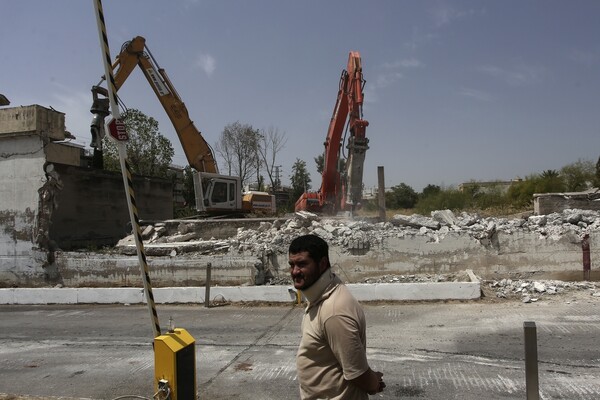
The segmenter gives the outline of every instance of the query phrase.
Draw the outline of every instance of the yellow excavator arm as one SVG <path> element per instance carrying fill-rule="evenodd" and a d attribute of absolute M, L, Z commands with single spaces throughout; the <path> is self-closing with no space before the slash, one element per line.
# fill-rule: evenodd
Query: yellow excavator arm
<path fill-rule="evenodd" d="M 138 36 L 124 44 L 112 67 L 116 90 L 119 90 L 135 68 L 139 66 L 171 121 L 190 165 L 198 172 L 218 173 L 218 168 L 213 151 L 190 118 L 187 109 L 164 70 L 160 68 L 145 44 L 145 38 Z M 102 100 L 97 94 L 107 97 L 107 90 L 99 86 L 94 86 L 92 90 L 94 97 L 94 105 L 97 109 L 91 108 L 95 116 L 92 126 L 93 132 L 95 120 L 103 120 L 108 113 L 108 101 L 104 107 Z M 97 132 L 103 128 L 96 128 Z M 102 112 L 105 106 L 107 111 Z M 100 118 L 95 117 L 100 114 Z"/>
<path fill-rule="evenodd" d="M 164 70 L 160 68 L 146 45 L 143 37 L 138 36 L 124 44 L 112 67 L 116 91 L 121 88 L 136 66 L 140 68 L 170 119 L 179 139 L 189 164 L 194 170 L 194 185 L 196 197 L 196 208 L 199 212 L 214 215 L 234 215 L 259 211 L 275 213 L 274 196 L 268 206 L 255 195 L 242 200 L 242 184 L 239 177 L 218 174 L 218 167 L 212 149 L 190 119 L 187 109 Z M 108 90 L 97 85 L 92 87 L 93 104 L 90 110 L 94 116 L 91 124 L 92 146 L 97 150 L 101 149 L 104 132 L 104 119 L 110 114 L 109 107 Z"/>

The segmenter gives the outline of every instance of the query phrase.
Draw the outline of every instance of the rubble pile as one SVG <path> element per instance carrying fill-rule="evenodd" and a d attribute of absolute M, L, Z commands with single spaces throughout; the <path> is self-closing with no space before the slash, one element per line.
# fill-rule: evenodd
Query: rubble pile
<path fill-rule="evenodd" d="M 538 281 L 503 279 L 482 283 L 493 290 L 497 298 L 520 298 L 523 303 L 535 302 L 545 297 L 577 291 L 587 291 L 591 296 L 600 297 L 600 291 L 596 282 L 568 282 L 553 280 Z"/>
<path fill-rule="evenodd" d="M 431 243 L 440 243 L 449 235 L 460 235 L 475 241 L 485 247 L 491 247 L 498 243 L 498 234 L 511 235 L 521 233 L 536 234 L 540 240 L 558 241 L 566 237 L 573 243 L 578 243 L 583 235 L 600 231 L 600 211 L 568 209 L 562 212 L 539 216 L 527 215 L 512 218 L 482 217 L 477 214 L 464 212 L 456 214 L 449 210 L 433 211 L 430 216 L 415 214 L 410 216 L 396 215 L 386 222 L 334 217 L 324 217 L 308 212 L 298 212 L 287 218 L 276 219 L 271 222 L 261 222 L 257 229 L 238 228 L 236 235 L 228 238 L 202 238 L 201 232 L 197 232 L 193 222 L 183 221 L 177 226 L 177 232 L 169 231 L 160 223 L 143 227 L 142 237 L 147 244 L 169 244 L 163 248 L 166 253 L 153 254 L 175 256 L 182 253 L 209 255 L 243 253 L 257 258 L 257 262 L 262 265 L 263 275 L 269 271 L 267 267 L 279 255 L 285 254 L 292 239 L 300 235 L 312 233 L 323 237 L 330 245 L 353 254 L 364 254 L 385 248 L 384 243 L 389 238 L 405 238 L 420 237 Z M 532 280 L 519 275 L 499 280 L 482 281 L 482 290 L 487 298 L 517 299 L 526 303 L 535 302 L 543 298 L 549 299 L 557 295 L 577 292 L 600 297 L 600 288 L 594 282 L 573 282 Z M 463 272 L 451 274 L 388 275 L 365 278 L 362 283 L 466 282 L 470 280 Z M 292 283 L 285 275 L 279 276 L 265 275 L 260 281 L 268 285 L 288 285 Z M 134 236 L 128 236 L 117 245 L 117 251 L 131 251 Z"/>
<path fill-rule="evenodd" d="M 364 279 L 362 283 L 408 283 L 431 282 L 467 282 L 471 279 L 465 270 L 459 273 L 441 274 L 425 274 L 393 275 L 386 275 L 379 277 L 372 277 Z"/>
<path fill-rule="evenodd" d="M 580 237 L 584 234 L 600 230 L 600 213 L 596 211 L 572 209 L 567 209 L 562 212 L 539 216 L 529 216 L 510 219 L 506 218 L 484 217 L 471 213 L 463 212 L 458 215 L 449 210 L 433 211 L 430 217 L 414 214 L 410 216 L 396 215 L 387 222 L 371 222 L 364 220 L 355 220 L 323 217 L 307 212 L 299 212 L 289 219 L 278 219 L 273 222 L 262 222 L 257 229 L 249 229 L 239 228 L 235 237 L 220 240 L 210 239 L 201 241 L 199 233 L 192 230 L 190 223 L 182 222 L 176 234 L 168 236 L 165 228 L 159 224 L 144 227 L 142 236 L 146 243 L 180 243 L 193 242 L 195 246 L 188 246 L 186 251 L 198 251 L 204 254 L 229 251 L 246 252 L 260 256 L 270 252 L 285 253 L 290 241 L 298 235 L 312 233 L 321 236 L 331 244 L 349 251 L 359 249 L 366 251 L 377 248 L 387 238 L 396 237 L 425 236 L 429 242 L 439 243 L 450 233 L 465 235 L 485 246 L 491 246 L 497 233 L 512 234 L 518 232 L 532 232 L 538 234 L 541 240 L 558 240 L 566 234 Z M 133 244 L 133 236 L 129 236 L 118 243 L 117 248 Z"/>

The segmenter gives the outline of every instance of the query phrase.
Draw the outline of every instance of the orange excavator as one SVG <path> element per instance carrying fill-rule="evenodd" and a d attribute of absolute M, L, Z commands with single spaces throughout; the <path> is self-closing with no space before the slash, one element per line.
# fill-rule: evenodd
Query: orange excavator
<path fill-rule="evenodd" d="M 362 199 L 363 171 L 365 156 L 369 141 L 366 135 L 366 128 L 369 123 L 363 119 L 362 113 L 364 81 L 362 71 L 361 58 L 359 52 L 353 51 L 349 53 L 347 69 L 343 70 L 340 78 L 338 95 L 324 145 L 324 162 L 321 186 L 317 192 L 306 192 L 295 202 L 295 211 L 308 211 L 332 215 L 342 211 L 353 211 L 359 208 Z M 344 157 L 341 153 L 349 130 L 346 148 L 348 152 L 343 164 Z M 346 132 L 343 141 L 341 135 Z"/>
<path fill-rule="evenodd" d="M 118 91 L 136 67 L 140 68 L 171 121 L 190 165 L 194 170 L 194 183 L 196 198 L 196 210 L 203 214 L 233 216 L 250 213 L 271 214 L 275 212 L 275 197 L 263 192 L 250 192 L 242 193 L 241 181 L 239 177 L 219 174 L 213 151 L 189 116 L 187 108 L 172 84 L 164 69 L 160 68 L 147 47 L 143 37 L 138 36 L 123 44 L 120 52 L 112 66 L 114 73 L 115 86 Z M 108 90 L 98 85 L 92 86 L 93 104 L 90 110 L 94 116 L 91 125 L 92 141 L 91 145 L 95 150 L 101 149 L 104 132 L 104 119 L 110 114 L 109 107 Z"/>

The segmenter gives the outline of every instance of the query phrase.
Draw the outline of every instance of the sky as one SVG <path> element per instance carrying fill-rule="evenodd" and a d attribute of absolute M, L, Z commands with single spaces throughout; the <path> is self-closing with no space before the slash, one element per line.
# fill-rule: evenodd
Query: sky
<path fill-rule="evenodd" d="M 104 0 L 103 7 L 111 55 L 114 60 L 124 42 L 141 35 L 160 66 L 165 69 L 189 111 L 190 116 L 209 144 L 215 146 L 224 127 L 237 121 L 262 130 L 275 129 L 286 136 L 285 146 L 277 158 L 284 184 L 288 182 L 296 159 L 306 161 L 314 190 L 321 185 L 314 158 L 322 153 L 342 71 L 346 68 L 349 51 L 360 52 L 365 80 L 363 116 L 368 122 L 369 149 L 366 154 L 363 182 L 366 189 L 377 187 L 377 167 L 384 166 L 386 188 L 403 183 L 418 191 L 431 184 L 447 188 L 469 181 L 505 181 L 564 166 L 582 160 L 597 162 L 600 152 L 600 2 L 594 0 L 413 1 L 293 0 Z M 10 107 L 37 104 L 65 113 L 66 127 L 76 138 L 73 142 L 90 147 L 91 89 L 104 73 L 94 0 L 1 0 L 0 5 L 0 90 L 11 102 Z M 188 164 L 174 130 L 141 71 L 134 71 L 118 93 L 127 107 L 138 109 L 159 121 L 160 132 L 171 140 L 175 151 L 174 164 Z"/>

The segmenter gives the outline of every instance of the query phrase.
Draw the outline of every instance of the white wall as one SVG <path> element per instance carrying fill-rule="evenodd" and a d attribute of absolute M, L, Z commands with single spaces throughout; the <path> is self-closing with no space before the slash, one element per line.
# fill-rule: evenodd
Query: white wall
<path fill-rule="evenodd" d="M 45 160 L 42 140 L 37 134 L 27 136 L 0 137 L 0 283 L 4 281 L 5 276 L 10 276 L 15 274 L 30 275 L 44 274 L 41 265 L 44 261 L 45 254 L 32 251 L 38 211 L 39 198 L 38 189 L 43 185 L 45 178 L 43 167 Z"/>

